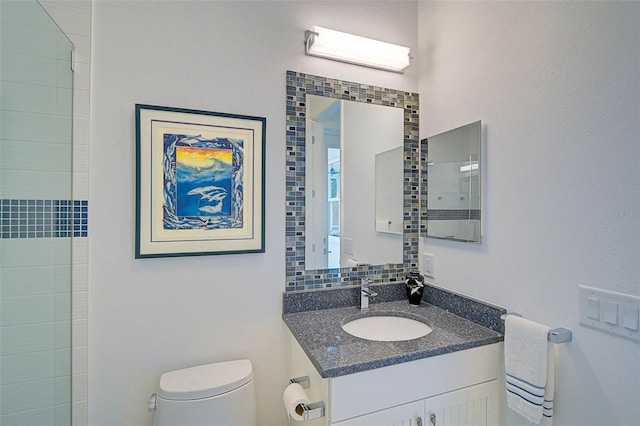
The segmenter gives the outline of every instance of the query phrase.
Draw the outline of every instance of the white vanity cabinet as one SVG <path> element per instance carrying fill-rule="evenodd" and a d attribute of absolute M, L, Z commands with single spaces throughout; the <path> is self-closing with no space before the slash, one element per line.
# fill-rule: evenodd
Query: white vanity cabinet
<path fill-rule="evenodd" d="M 293 336 L 291 342 L 291 377 L 310 376 L 310 388 L 305 390 L 312 401 L 324 400 L 326 407 L 325 417 L 300 424 L 315 426 L 435 426 L 453 426 L 465 425 L 472 426 L 494 426 L 500 424 L 500 395 L 501 383 L 499 379 L 502 362 L 503 344 L 497 343 L 342 376 L 323 379 L 319 374 Z"/>
<path fill-rule="evenodd" d="M 429 424 L 424 422 L 424 401 L 418 401 L 383 410 L 373 413 L 360 416 L 347 420 L 331 424 L 337 426 L 398 426 L 425 426 Z"/>
<path fill-rule="evenodd" d="M 497 406 L 499 395 L 499 387 L 497 379 L 492 381 L 450 392 L 422 400 L 383 410 L 332 424 L 336 426 L 451 426 L 469 425 L 478 426 L 494 426 L 499 424 Z"/>

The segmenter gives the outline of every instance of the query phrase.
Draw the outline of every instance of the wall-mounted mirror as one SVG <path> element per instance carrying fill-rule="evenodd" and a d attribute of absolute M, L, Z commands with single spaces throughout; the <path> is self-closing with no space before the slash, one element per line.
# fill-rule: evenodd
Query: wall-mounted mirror
<path fill-rule="evenodd" d="M 307 94 L 305 167 L 306 171 L 305 270 L 352 267 L 362 264 L 401 264 L 403 260 L 403 142 L 404 136 L 403 109 Z"/>
<path fill-rule="evenodd" d="M 405 270 L 417 267 L 419 222 L 418 123 L 418 94 L 288 71 L 287 76 L 287 101 L 286 290 L 297 290 L 356 284 L 359 278 L 365 276 L 379 282 L 404 279 Z M 388 210 L 376 209 L 376 201 L 383 205 L 386 197 L 382 192 L 391 192 L 381 184 L 376 189 L 376 170 L 392 170 L 388 184 L 394 183 L 394 198 L 387 201 Z M 382 220 L 393 223 L 383 229 Z"/>
<path fill-rule="evenodd" d="M 402 215 L 403 205 L 403 158 L 404 150 L 402 145 L 397 147 L 380 153 L 375 155 L 375 228 L 376 232 L 398 235 L 402 235 L 403 231 Z"/>
<path fill-rule="evenodd" d="M 472 243 L 481 243 L 481 169 L 481 120 L 473 123 L 426 138 L 421 141 L 421 149 L 423 154 L 422 173 L 427 175 L 423 179 L 423 202 L 421 208 L 426 210 L 426 215 L 421 215 L 426 221 L 426 226 L 421 227 L 421 236 Z M 426 180 L 426 195 L 424 190 Z"/>

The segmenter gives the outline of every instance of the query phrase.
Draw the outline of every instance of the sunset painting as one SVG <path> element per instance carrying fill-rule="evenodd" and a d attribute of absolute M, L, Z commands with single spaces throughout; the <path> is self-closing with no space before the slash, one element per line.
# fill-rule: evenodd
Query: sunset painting
<path fill-rule="evenodd" d="M 243 208 L 242 159 L 243 161 L 242 140 L 223 138 L 206 139 L 201 136 L 194 136 L 166 133 L 163 138 L 164 142 L 164 229 L 218 229 L 235 228 L 242 226 Z"/>

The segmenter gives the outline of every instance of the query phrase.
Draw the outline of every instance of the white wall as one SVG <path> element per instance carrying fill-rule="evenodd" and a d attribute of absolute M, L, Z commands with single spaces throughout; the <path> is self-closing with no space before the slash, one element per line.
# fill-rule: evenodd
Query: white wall
<path fill-rule="evenodd" d="M 303 56 L 304 30 L 316 24 L 383 39 L 417 48 L 417 5 L 413 2 L 189 2 L 185 1 L 123 2 L 98 0 L 93 4 L 92 107 L 90 166 L 90 220 L 89 425 L 98 426 L 151 424 L 151 415 L 146 412 L 147 397 L 155 390 L 161 372 L 207 362 L 246 357 L 254 361 L 261 425 L 282 425 L 286 420 L 280 397 L 288 376 L 288 343 L 281 317 L 281 299 L 285 275 L 285 71 L 289 69 L 409 91 L 417 91 L 416 66 L 401 75 Z M 266 178 L 266 254 L 256 254 L 134 260 L 135 160 L 134 103 L 144 103 L 267 117 Z"/>
<path fill-rule="evenodd" d="M 640 212 L 640 143 L 640 2 L 419 2 L 419 83 L 421 99 L 421 138 L 480 119 L 484 124 L 483 243 L 479 246 L 428 239 L 422 241 L 424 249 L 435 254 L 436 284 L 521 312 L 525 317 L 554 326 L 564 326 L 573 330 L 574 342 L 556 348 L 559 361 L 555 425 L 634 425 L 640 423 L 640 368 L 638 343 L 578 325 L 578 284 L 640 295 Z M 505 425 L 528 424 L 507 409 Z"/>

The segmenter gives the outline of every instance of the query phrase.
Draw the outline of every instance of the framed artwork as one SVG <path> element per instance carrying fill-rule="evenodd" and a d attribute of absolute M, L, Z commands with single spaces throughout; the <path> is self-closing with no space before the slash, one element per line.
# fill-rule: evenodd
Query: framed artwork
<path fill-rule="evenodd" d="M 265 252 L 264 209 L 265 143 L 266 118 L 157 106 L 136 104 L 136 233 L 135 258 L 249 253 Z"/>

